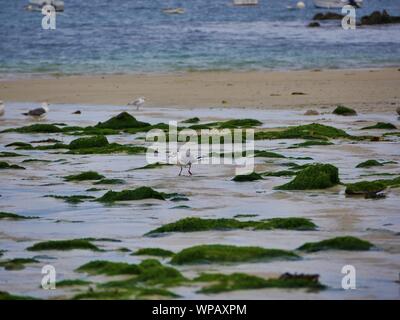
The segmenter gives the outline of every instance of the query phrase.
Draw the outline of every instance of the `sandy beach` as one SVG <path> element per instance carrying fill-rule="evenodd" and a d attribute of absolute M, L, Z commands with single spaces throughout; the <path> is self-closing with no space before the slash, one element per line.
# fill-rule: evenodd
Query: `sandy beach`
<path fill-rule="evenodd" d="M 148 98 L 147 107 L 161 107 L 165 106 L 184 107 L 211 107 L 216 106 L 269 108 L 316 107 L 346 104 L 365 112 L 372 111 L 391 111 L 400 104 L 400 72 L 398 68 L 385 68 L 383 69 L 351 70 L 323 70 L 272 72 L 196 72 L 164 74 L 113 75 L 47 77 L 0 81 L 0 99 L 5 101 L 36 102 L 47 100 L 51 103 L 124 105 L 135 97 L 143 95 Z"/>

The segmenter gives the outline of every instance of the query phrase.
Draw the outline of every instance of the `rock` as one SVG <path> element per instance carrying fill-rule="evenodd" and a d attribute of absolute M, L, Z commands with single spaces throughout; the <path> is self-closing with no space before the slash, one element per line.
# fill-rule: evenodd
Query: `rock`
<path fill-rule="evenodd" d="M 313 20 L 341 20 L 344 16 L 340 14 L 333 12 L 328 12 L 324 13 L 318 13 L 314 15 Z"/>
<path fill-rule="evenodd" d="M 319 112 L 315 110 L 307 110 L 304 114 L 304 115 L 309 116 L 315 115 L 319 115 Z"/>
<path fill-rule="evenodd" d="M 364 16 L 361 19 L 361 25 L 372 25 L 383 24 L 396 23 L 400 23 L 400 16 L 390 16 L 385 9 L 384 11 L 383 9 L 382 13 L 378 11 L 374 11 L 372 14 Z"/>
<path fill-rule="evenodd" d="M 74 114 L 81 114 L 81 112 L 82 111 L 78 110 L 74 112 L 72 113 Z"/>
<path fill-rule="evenodd" d="M 316 27 L 320 27 L 320 23 L 318 22 L 313 21 L 309 23 L 308 26 L 309 27 L 313 28 Z"/>

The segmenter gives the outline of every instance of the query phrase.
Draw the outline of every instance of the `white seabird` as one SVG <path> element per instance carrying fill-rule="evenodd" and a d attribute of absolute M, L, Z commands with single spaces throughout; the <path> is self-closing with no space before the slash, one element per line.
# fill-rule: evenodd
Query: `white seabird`
<path fill-rule="evenodd" d="M 137 108 L 138 111 L 140 107 L 143 106 L 146 100 L 146 98 L 144 97 L 140 97 L 128 103 L 128 106 L 136 106 Z"/>
<path fill-rule="evenodd" d="M 5 106 L 3 101 L 0 101 L 0 116 L 3 116 L 5 112 Z"/>
<path fill-rule="evenodd" d="M 43 102 L 41 106 L 41 107 L 34 109 L 27 111 L 29 112 L 23 113 L 23 115 L 35 117 L 42 117 L 46 115 L 49 111 L 49 106 L 47 102 Z"/>
<path fill-rule="evenodd" d="M 176 163 L 180 168 L 179 176 L 181 176 L 183 168 L 186 167 L 184 168 L 188 167 L 188 172 L 190 176 L 192 175 L 191 168 L 193 163 L 203 158 L 204 157 L 200 156 L 196 157 L 192 154 L 190 149 L 186 149 L 188 150 L 179 151 L 177 155 L 177 161 Z"/>

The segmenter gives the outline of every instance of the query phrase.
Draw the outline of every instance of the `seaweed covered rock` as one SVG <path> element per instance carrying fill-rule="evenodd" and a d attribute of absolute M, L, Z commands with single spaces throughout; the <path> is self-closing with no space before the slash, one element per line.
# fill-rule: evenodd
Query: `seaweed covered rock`
<path fill-rule="evenodd" d="M 355 167 L 358 168 L 367 168 L 377 166 L 383 166 L 383 164 L 376 160 L 371 160 L 371 159 L 360 163 Z"/>
<path fill-rule="evenodd" d="M 307 27 L 312 28 L 320 27 L 321 26 L 319 22 L 315 21 L 310 22 L 307 26 Z"/>
<path fill-rule="evenodd" d="M 102 135 L 98 135 L 98 136 L 79 138 L 74 140 L 70 142 L 69 147 L 69 149 L 73 150 L 76 149 L 95 148 L 104 147 L 108 145 L 109 143 L 106 137 Z"/>
<path fill-rule="evenodd" d="M 149 187 L 140 187 L 133 190 L 123 190 L 118 192 L 116 191 L 109 191 L 101 197 L 96 200 L 103 202 L 127 201 L 135 200 L 152 199 L 165 200 L 165 196 L 161 193 Z"/>
<path fill-rule="evenodd" d="M 144 122 L 139 121 L 134 117 L 127 112 L 123 112 L 112 118 L 104 122 L 99 122 L 94 128 L 108 129 L 121 130 L 119 129 L 141 128 L 147 127 L 151 124 Z"/>
<path fill-rule="evenodd" d="M 32 219 L 36 219 L 39 217 L 29 216 L 24 216 L 12 213 L 6 212 L 0 212 L 0 220 L 4 219 L 5 220 L 21 220 Z"/>
<path fill-rule="evenodd" d="M 80 272 L 85 272 L 89 274 L 97 275 L 102 274 L 111 276 L 114 275 L 135 275 L 139 274 L 139 267 L 136 265 L 120 262 L 115 262 L 99 260 L 95 260 L 85 264 L 76 269 L 75 271 Z"/>
<path fill-rule="evenodd" d="M 330 138 L 355 138 L 348 134 L 343 130 L 328 126 L 316 123 L 304 125 L 290 127 L 282 131 L 260 131 L 256 132 L 254 136 L 255 140 L 270 139 L 309 139 L 326 140 Z"/>
<path fill-rule="evenodd" d="M 188 217 L 162 226 L 147 233 L 147 235 L 170 232 L 191 232 L 215 230 L 249 229 L 256 230 L 270 230 L 275 229 L 298 230 L 316 230 L 316 225 L 308 219 L 304 218 L 291 217 L 287 218 L 274 218 L 258 221 L 243 221 L 235 219 L 220 218 L 218 219 L 206 219 L 195 217 Z"/>
<path fill-rule="evenodd" d="M 369 15 L 366 15 L 361 18 L 361 25 L 370 25 L 385 24 L 396 23 L 400 23 L 400 16 L 392 16 L 385 10 L 383 10 L 382 13 L 379 11 L 375 11 Z"/>
<path fill-rule="evenodd" d="M 387 123 L 379 122 L 374 125 L 361 128 L 361 130 L 375 129 L 392 130 L 396 129 L 398 128 L 394 125 L 390 123 Z"/>
<path fill-rule="evenodd" d="M 275 187 L 275 189 L 282 190 L 301 190 L 322 189 L 329 188 L 334 186 L 340 183 L 338 169 L 334 166 L 330 164 L 313 164 L 300 171 L 292 181 L 281 186 Z"/>
<path fill-rule="evenodd" d="M 249 174 L 240 175 L 236 175 L 232 180 L 236 182 L 245 182 L 258 180 L 262 180 L 263 178 L 261 175 L 255 172 L 253 172 Z"/>
<path fill-rule="evenodd" d="M 18 270 L 22 270 L 25 268 L 25 264 L 39 263 L 39 261 L 35 259 L 31 258 L 16 258 L 14 259 L 3 261 L 0 262 L 0 267 L 2 267 L 6 270 L 14 270 L 14 271 Z"/>
<path fill-rule="evenodd" d="M 139 249 L 134 253 L 131 255 L 146 255 L 164 257 L 170 257 L 174 255 L 174 251 L 173 253 L 172 251 L 159 248 L 143 248 Z"/>
<path fill-rule="evenodd" d="M 69 181 L 76 181 L 95 180 L 99 180 L 105 178 L 104 176 L 94 171 L 87 171 L 79 174 L 65 176 L 64 179 L 64 180 Z"/>
<path fill-rule="evenodd" d="M 382 182 L 378 181 L 362 181 L 354 183 L 350 184 L 347 184 L 345 192 L 348 195 L 364 195 L 368 197 L 373 197 L 377 194 L 385 190 L 387 186 Z"/>
<path fill-rule="evenodd" d="M 248 262 L 265 261 L 277 259 L 281 259 L 285 260 L 290 259 L 296 259 L 300 257 L 291 251 L 276 249 L 269 249 L 258 247 L 243 247 L 230 245 L 212 244 L 208 245 L 200 245 L 187 248 L 175 254 L 171 260 L 171 263 L 180 265 L 182 264 L 221 263 Z"/>
<path fill-rule="evenodd" d="M 196 123 L 200 122 L 200 119 L 198 117 L 195 117 L 191 118 L 181 121 L 183 123 Z"/>
<path fill-rule="evenodd" d="M 13 164 L 10 164 L 4 161 L 0 161 L 0 169 L 15 169 L 24 170 L 25 168 L 21 166 Z"/>
<path fill-rule="evenodd" d="M 100 249 L 96 246 L 86 239 L 74 239 L 70 240 L 57 240 L 45 241 L 37 243 L 27 248 L 28 251 L 33 251 L 54 250 L 60 250 L 62 251 L 78 249 L 85 250 L 100 251 Z"/>
<path fill-rule="evenodd" d="M 309 252 L 314 252 L 324 250 L 337 250 L 360 251 L 367 251 L 374 246 L 369 242 L 355 237 L 349 236 L 345 236 L 343 237 L 338 237 L 317 242 L 306 243 L 299 247 L 298 250 Z"/>
<path fill-rule="evenodd" d="M 338 105 L 334 111 L 333 110 L 333 114 L 345 116 L 352 116 L 357 115 L 357 112 L 355 110 L 348 107 L 342 106 L 343 105 Z"/>
<path fill-rule="evenodd" d="M 26 126 L 18 128 L 12 128 L 1 131 L 2 132 L 8 132 L 27 133 L 58 133 L 63 131 L 62 129 L 55 125 L 51 124 L 34 124 L 32 125 Z"/>

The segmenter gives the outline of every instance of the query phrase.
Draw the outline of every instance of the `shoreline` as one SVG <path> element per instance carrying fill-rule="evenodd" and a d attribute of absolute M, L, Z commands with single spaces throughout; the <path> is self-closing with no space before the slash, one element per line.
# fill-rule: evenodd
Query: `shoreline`
<path fill-rule="evenodd" d="M 101 105 L 125 105 L 137 96 L 145 96 L 148 100 L 145 107 L 225 107 L 282 108 L 295 107 L 312 108 L 342 104 L 360 108 L 365 111 L 378 108 L 382 111 L 395 110 L 400 104 L 400 69 L 394 68 L 302 70 L 290 71 L 204 71 L 169 73 L 121 74 L 54 76 L 24 79 L 0 80 L 0 99 L 6 102 L 40 102 L 46 100 L 51 103 Z"/>

